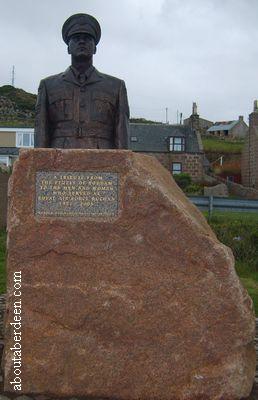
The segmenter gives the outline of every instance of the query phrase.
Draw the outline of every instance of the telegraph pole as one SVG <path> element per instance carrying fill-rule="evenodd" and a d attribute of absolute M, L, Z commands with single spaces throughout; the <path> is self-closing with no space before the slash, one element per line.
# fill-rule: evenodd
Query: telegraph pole
<path fill-rule="evenodd" d="M 14 88 L 15 78 L 15 66 L 13 66 L 12 69 L 12 85 Z"/>
<path fill-rule="evenodd" d="M 165 111 L 166 109 L 166 124 L 168 124 L 168 108 L 166 107 Z"/>

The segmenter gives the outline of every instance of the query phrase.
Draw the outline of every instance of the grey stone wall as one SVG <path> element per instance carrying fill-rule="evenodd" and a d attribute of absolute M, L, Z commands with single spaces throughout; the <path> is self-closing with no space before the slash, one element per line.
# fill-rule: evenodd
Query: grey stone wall
<path fill-rule="evenodd" d="M 247 186 L 258 190 L 258 112 L 254 112 L 250 114 L 250 123 L 249 132 L 247 136 L 244 148 L 242 154 L 241 166 L 242 182 L 244 186 Z"/>
<path fill-rule="evenodd" d="M 229 134 L 231 137 L 236 138 L 242 138 L 246 137 L 246 136 L 248 132 L 248 127 L 244 121 L 239 121 L 231 130 Z"/>
<path fill-rule="evenodd" d="M 218 176 L 214 175 L 205 175 L 204 178 L 204 182 L 209 185 L 212 184 L 214 185 L 220 183 L 218 182 L 224 183 L 226 184 L 230 195 L 233 195 L 241 198 L 248 199 L 258 199 L 258 190 L 238 184 L 237 183 L 226 180 Z"/>

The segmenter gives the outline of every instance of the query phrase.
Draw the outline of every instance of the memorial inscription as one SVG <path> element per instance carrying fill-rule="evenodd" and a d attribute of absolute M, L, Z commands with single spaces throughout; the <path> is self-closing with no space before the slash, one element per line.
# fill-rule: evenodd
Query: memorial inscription
<path fill-rule="evenodd" d="M 118 209 L 118 173 L 96 172 L 47 172 L 44 171 L 36 173 L 36 206 L 35 211 L 36 215 L 60 217 L 66 216 L 70 217 L 89 216 L 113 216 L 117 215 Z"/>

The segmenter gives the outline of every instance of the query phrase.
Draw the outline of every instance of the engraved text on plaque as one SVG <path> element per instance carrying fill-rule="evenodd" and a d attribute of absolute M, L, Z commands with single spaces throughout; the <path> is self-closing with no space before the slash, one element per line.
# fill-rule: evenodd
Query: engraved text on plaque
<path fill-rule="evenodd" d="M 74 217 L 81 216 L 113 216 L 117 215 L 118 207 L 118 174 L 106 172 L 37 172 L 36 177 L 36 215 L 49 216 L 70 216 Z"/>

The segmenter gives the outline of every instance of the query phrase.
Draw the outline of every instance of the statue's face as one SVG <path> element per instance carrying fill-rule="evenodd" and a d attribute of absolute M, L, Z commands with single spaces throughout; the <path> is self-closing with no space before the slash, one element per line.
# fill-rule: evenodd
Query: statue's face
<path fill-rule="evenodd" d="M 80 57 L 91 58 L 96 52 L 96 46 L 93 37 L 86 33 L 79 33 L 71 36 L 71 37 L 68 44 L 68 53 L 75 57 Z"/>

